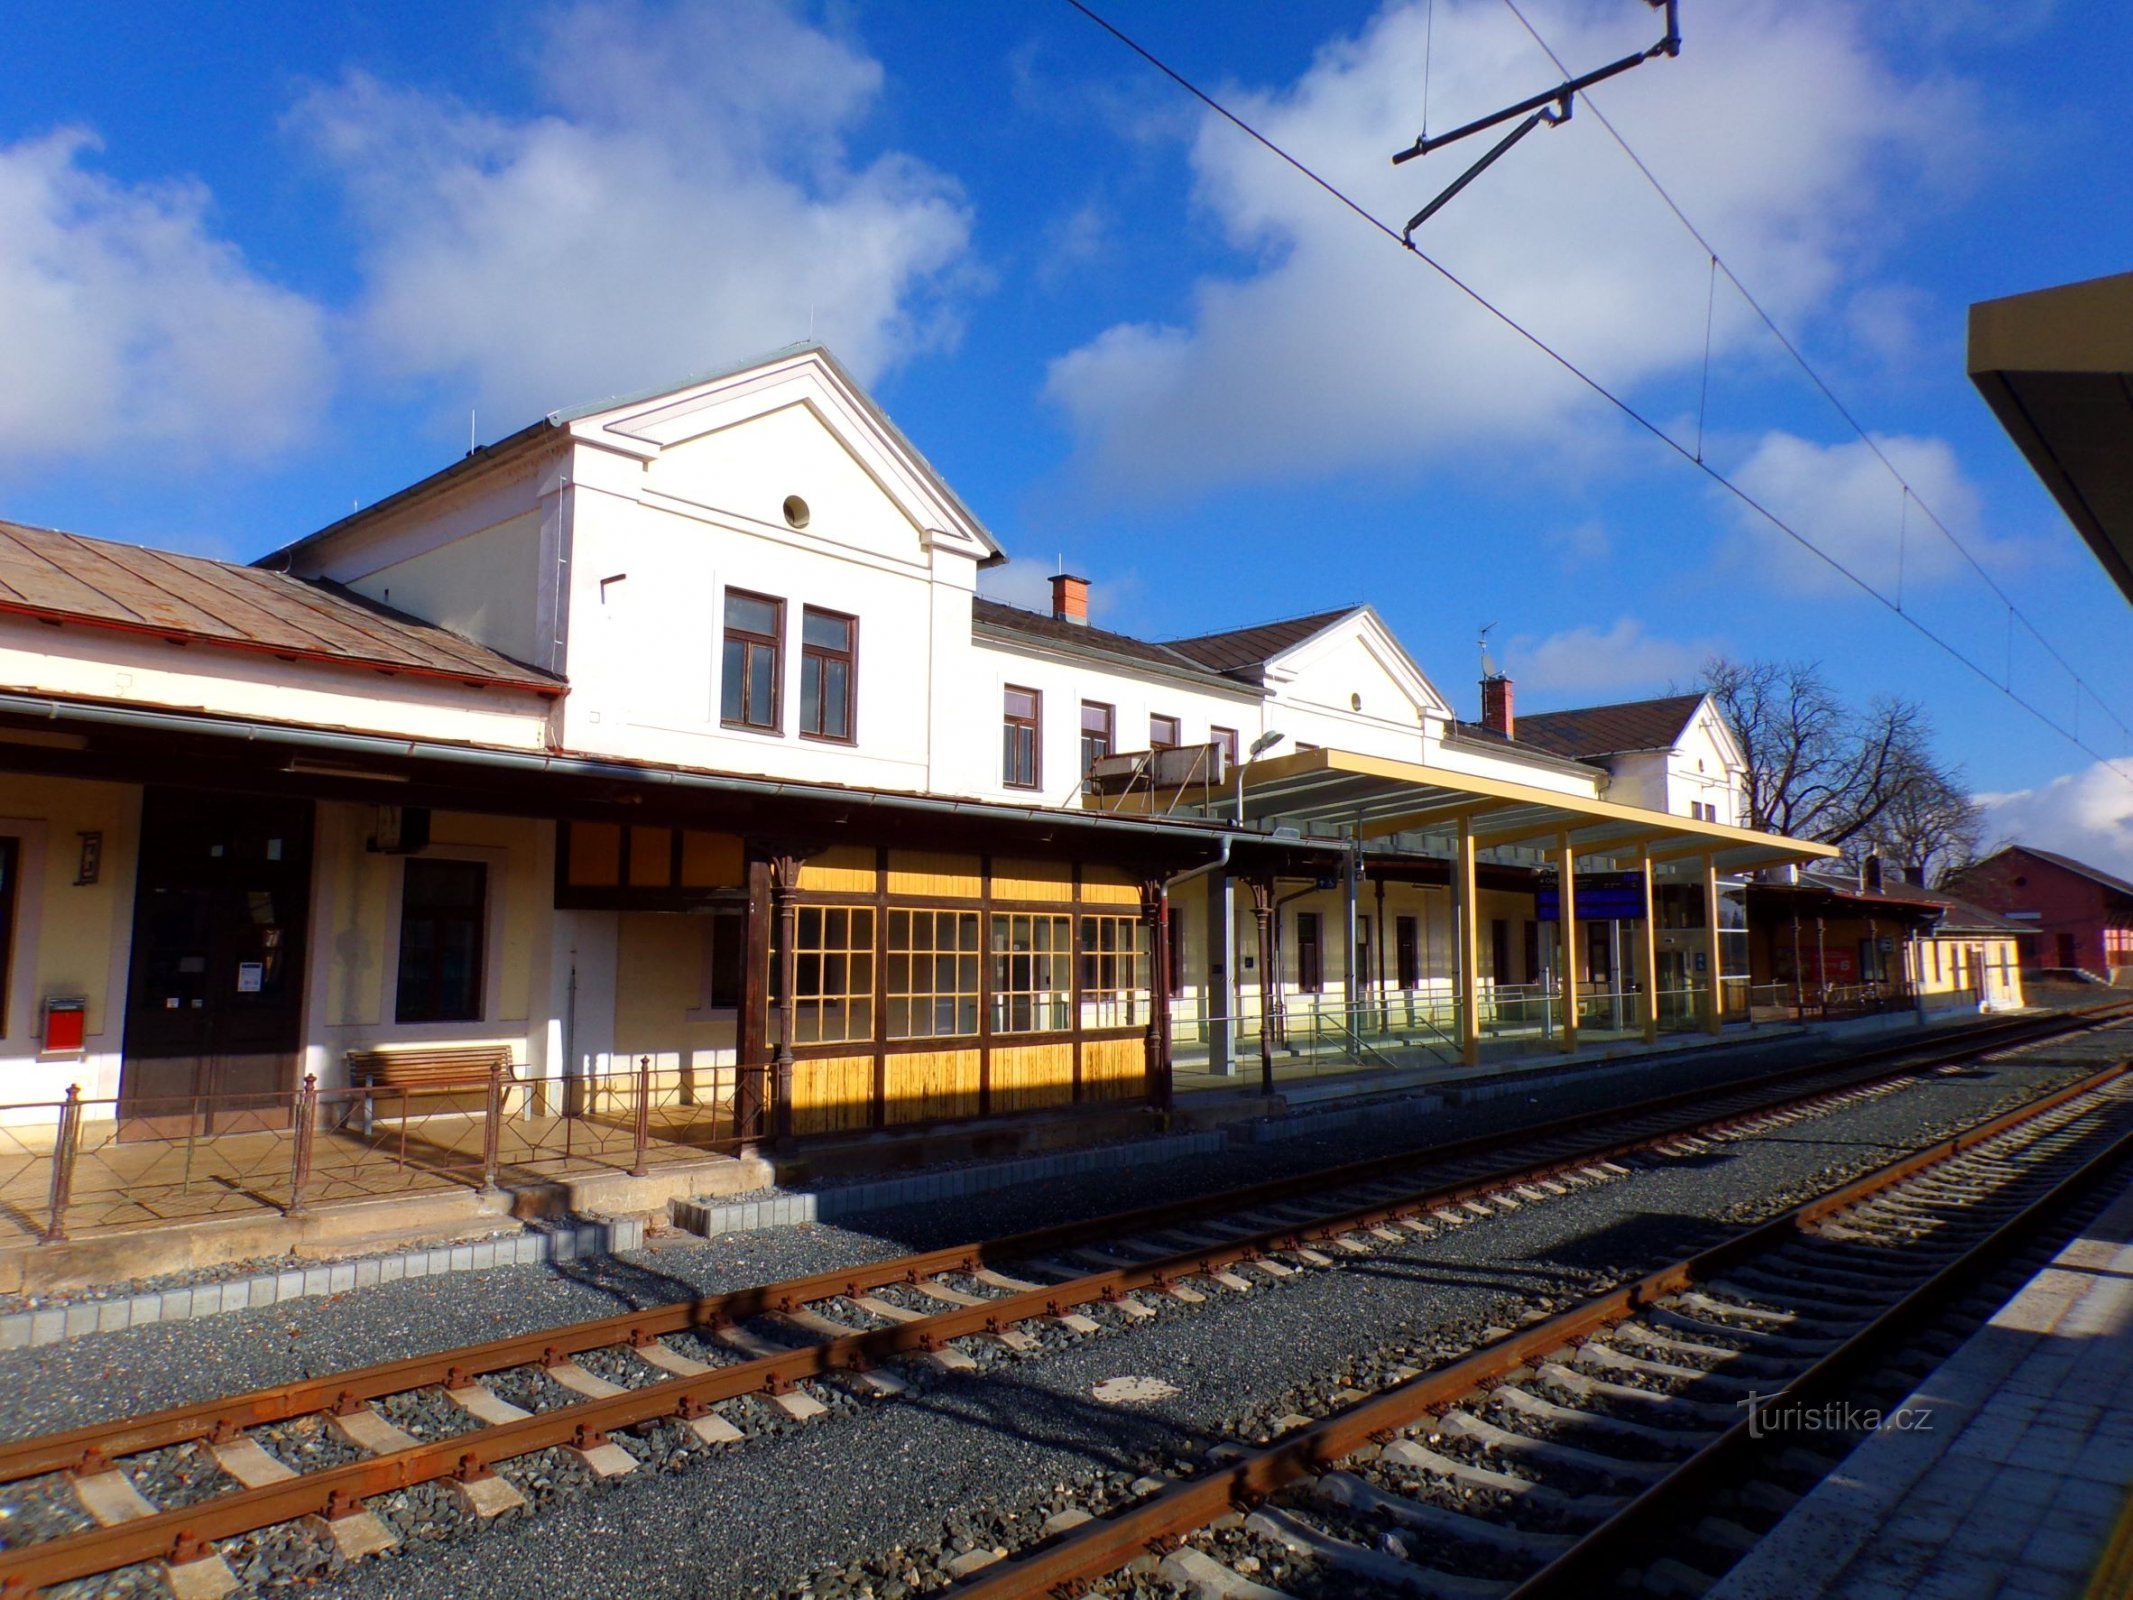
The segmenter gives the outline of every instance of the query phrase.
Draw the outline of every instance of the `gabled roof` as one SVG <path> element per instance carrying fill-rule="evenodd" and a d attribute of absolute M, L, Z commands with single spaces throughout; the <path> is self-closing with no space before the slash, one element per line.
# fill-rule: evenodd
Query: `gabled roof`
<path fill-rule="evenodd" d="M 259 565 L 276 564 L 286 568 L 292 556 L 409 501 L 432 492 L 476 471 L 556 440 L 577 425 L 615 410 L 644 405 L 805 357 L 815 358 L 949 509 L 966 524 L 986 553 L 982 565 L 998 565 L 1007 559 L 995 539 L 955 491 L 864 388 L 852 378 L 825 345 L 803 341 L 649 389 L 557 410 L 492 444 L 476 447 L 456 462 L 356 512 L 260 558 Z"/>
<path fill-rule="evenodd" d="M 307 659 L 465 682 L 561 692 L 561 681 L 464 637 L 331 584 L 207 558 L 89 538 L 57 530 L 0 522 L 0 613 L 206 644 L 291 659 Z"/>
<path fill-rule="evenodd" d="M 1514 726 L 1516 743 L 1536 746 L 1550 753 L 1578 760 L 1617 753 L 1672 748 L 1706 697 L 1700 693 L 1693 693 L 1552 712 L 1517 715 Z"/>
<path fill-rule="evenodd" d="M 981 595 L 973 598 L 973 632 L 1015 637 L 1073 655 L 1102 661 L 1144 666 L 1204 681 L 1211 686 L 1236 692 L 1239 683 L 1176 651 L 1173 647 L 1006 604 Z"/>
<path fill-rule="evenodd" d="M 2112 892 L 2133 899 L 2133 884 L 2088 864 L 2058 853 L 2031 846 L 2018 844 L 2008 846 L 1994 855 L 1953 876 L 1959 879 L 2001 855 L 2022 854 L 2058 867 L 2097 884 Z"/>
<path fill-rule="evenodd" d="M 1258 674 L 1274 658 L 1364 608 L 1354 604 L 1317 613 L 1164 642 L 1164 647 L 1212 670 L 1235 675 Z"/>

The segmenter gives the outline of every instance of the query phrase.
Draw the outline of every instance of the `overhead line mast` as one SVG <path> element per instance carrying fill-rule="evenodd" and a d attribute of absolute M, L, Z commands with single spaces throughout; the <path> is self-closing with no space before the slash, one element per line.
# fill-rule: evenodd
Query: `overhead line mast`
<path fill-rule="evenodd" d="M 1571 119 L 1575 94 L 1659 56 L 1678 57 L 1681 46 L 1677 0 L 1645 0 L 1652 8 L 1665 10 L 1666 35 L 1647 50 L 1635 53 L 1436 137 L 1419 136 L 1412 146 L 1391 156 L 1392 162 L 1399 165 L 1526 113 L 1524 120 L 1406 223 L 1401 239 L 1412 244 L 1412 233 L 1538 125 L 1556 126 Z"/>

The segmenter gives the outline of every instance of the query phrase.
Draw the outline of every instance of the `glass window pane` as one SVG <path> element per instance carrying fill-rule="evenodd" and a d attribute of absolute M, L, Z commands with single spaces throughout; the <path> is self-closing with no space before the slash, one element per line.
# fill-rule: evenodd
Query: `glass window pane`
<path fill-rule="evenodd" d="M 851 643 L 851 621 L 847 619 L 808 609 L 803 616 L 803 642 L 807 645 L 843 653 L 849 652 Z"/>
<path fill-rule="evenodd" d="M 747 652 L 745 642 L 729 638 L 724 645 L 721 690 L 721 717 L 729 721 L 739 721 L 743 715 L 745 685 L 744 680 Z"/>
<path fill-rule="evenodd" d="M 749 650 L 748 673 L 748 721 L 768 725 L 773 719 L 773 676 L 774 652 L 762 646 L 754 646 Z"/>
<path fill-rule="evenodd" d="M 821 731 L 827 736 L 841 738 L 849 736 L 849 664 L 839 659 L 823 663 L 826 686 L 823 691 L 824 711 L 821 721 Z"/>
<path fill-rule="evenodd" d="M 725 615 L 726 626 L 764 635 L 774 635 L 777 629 L 777 606 L 771 601 L 729 592 L 726 600 Z"/>
<path fill-rule="evenodd" d="M 810 732 L 821 728 L 821 663 L 817 658 L 809 657 L 802 660 L 802 727 Z"/>

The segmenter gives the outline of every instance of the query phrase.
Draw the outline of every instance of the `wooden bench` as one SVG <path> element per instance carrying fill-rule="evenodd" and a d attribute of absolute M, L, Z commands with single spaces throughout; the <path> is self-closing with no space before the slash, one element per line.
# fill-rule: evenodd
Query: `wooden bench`
<path fill-rule="evenodd" d="M 351 1087 L 390 1090 L 405 1098 L 421 1094 L 486 1092 L 494 1069 L 500 1066 L 506 1084 L 515 1080 L 515 1067 L 509 1045 L 419 1047 L 347 1052 Z M 361 1116 L 363 1128 L 369 1130 L 375 1096 L 364 1098 Z"/>

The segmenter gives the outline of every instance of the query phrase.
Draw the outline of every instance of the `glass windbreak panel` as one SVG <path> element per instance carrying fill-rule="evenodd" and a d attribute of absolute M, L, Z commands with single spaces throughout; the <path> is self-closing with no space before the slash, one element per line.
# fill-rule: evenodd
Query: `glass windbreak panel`
<path fill-rule="evenodd" d="M 794 1043 L 805 1044 L 872 1040 L 874 1029 L 875 910 L 871 907 L 801 906 L 796 917 L 794 1003 Z"/>
<path fill-rule="evenodd" d="M 1149 996 L 1146 952 L 1141 936 L 1142 925 L 1138 917 L 1088 915 L 1080 919 L 1079 956 L 1081 968 L 1081 1024 L 1085 1027 L 1132 1026 L 1145 1021 Z"/>
<path fill-rule="evenodd" d="M 974 1035 L 978 1032 L 980 985 L 979 913 L 965 910 L 897 909 L 888 911 L 885 1037 L 893 1039 Z"/>
<path fill-rule="evenodd" d="M 1070 1025 L 1073 948 L 1069 915 L 997 913 L 991 918 L 992 996 L 992 1025 L 996 1033 L 1064 1032 Z"/>

